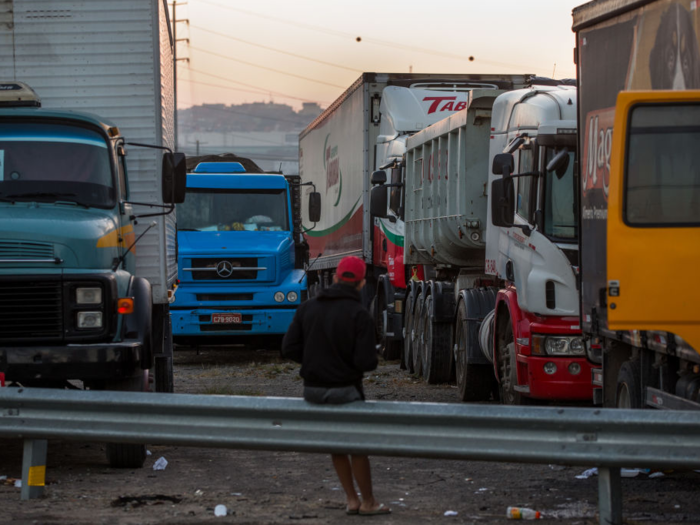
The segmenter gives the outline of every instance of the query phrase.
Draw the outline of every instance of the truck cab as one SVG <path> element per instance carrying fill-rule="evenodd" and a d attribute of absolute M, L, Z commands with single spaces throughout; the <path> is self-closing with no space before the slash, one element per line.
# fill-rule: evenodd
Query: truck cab
<path fill-rule="evenodd" d="M 525 396 L 536 399 L 584 400 L 593 397 L 590 382 L 591 365 L 587 359 L 579 323 L 578 290 L 578 228 L 575 179 L 576 153 L 576 88 L 564 85 L 547 86 L 536 85 L 528 89 L 509 92 L 498 98 L 493 109 L 489 183 L 491 190 L 486 237 L 486 272 L 505 281 L 505 286 L 498 291 L 489 352 L 498 366 L 507 361 L 518 366 L 505 367 L 513 374 L 500 373 L 501 391 L 515 399 Z"/>
<path fill-rule="evenodd" d="M 149 389 L 149 378 L 156 376 L 156 390 L 172 390 L 172 360 L 158 359 L 159 338 L 152 333 L 153 302 L 150 282 L 136 274 L 135 252 L 138 248 L 134 228 L 137 218 L 130 203 L 125 140 L 114 123 L 90 113 L 43 109 L 36 92 L 21 82 L 0 83 L 0 373 L 8 382 L 26 386 L 65 387 L 67 382 L 90 389 L 144 391 Z M 112 466 L 132 467 L 142 465 L 146 450 L 143 445 L 117 444 L 106 448 Z M 163 179 L 173 181 L 175 157 L 169 152 L 164 157 Z M 173 184 L 163 190 L 164 196 L 172 195 Z M 171 387 L 162 389 L 160 378 Z M 159 174 L 151 173 L 154 182 Z"/>
<path fill-rule="evenodd" d="M 239 162 L 201 162 L 187 176 L 187 198 L 184 204 L 178 206 L 179 286 L 177 297 L 171 308 L 175 342 L 196 345 L 210 343 L 279 345 L 298 307 L 307 296 L 307 282 L 303 264 L 308 263 L 308 250 L 300 232 L 299 197 L 299 177 L 265 173 L 249 173 Z"/>

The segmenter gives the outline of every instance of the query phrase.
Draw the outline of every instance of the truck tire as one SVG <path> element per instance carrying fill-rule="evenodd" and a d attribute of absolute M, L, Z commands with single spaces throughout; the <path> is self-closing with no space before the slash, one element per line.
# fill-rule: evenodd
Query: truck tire
<path fill-rule="evenodd" d="M 619 371 L 618 375 L 616 393 L 616 407 L 626 409 L 635 409 L 642 408 L 642 393 L 639 379 L 642 371 L 638 360 L 624 362 Z"/>
<path fill-rule="evenodd" d="M 481 322 L 475 319 L 482 319 L 487 313 L 480 309 L 476 311 L 468 311 L 468 307 L 465 301 L 460 301 L 458 308 L 455 329 L 454 343 L 456 378 L 460 400 L 464 402 L 488 401 L 496 383 L 492 365 L 470 363 L 469 357 L 470 353 L 470 346 L 479 345 L 479 326 Z"/>
<path fill-rule="evenodd" d="M 385 293 L 380 290 L 375 296 L 372 302 L 372 312 L 376 328 L 378 345 L 380 345 L 380 355 L 387 361 L 399 359 L 401 355 L 401 346 L 402 342 L 399 340 L 388 340 L 386 334 L 388 326 L 387 320 L 388 316 L 387 303 Z"/>
<path fill-rule="evenodd" d="M 511 326 L 509 321 L 503 339 L 505 345 L 499 349 L 498 357 L 498 361 L 500 381 L 500 389 L 499 391 L 501 403 L 507 405 L 535 405 L 540 403 L 536 400 L 524 396 L 515 390 L 517 383 L 517 365 L 515 345 Z"/>
<path fill-rule="evenodd" d="M 423 301 L 423 297 L 420 292 L 416 297 L 413 319 L 413 333 L 412 356 L 412 373 L 418 376 L 422 376 L 422 355 L 424 334 L 422 330 L 423 326 L 422 319 L 422 313 L 424 308 Z"/>
<path fill-rule="evenodd" d="M 405 306 L 404 321 L 404 326 L 403 351 L 401 364 L 401 368 L 407 370 L 411 373 L 413 372 L 412 354 L 413 338 L 413 302 L 414 293 L 412 288 L 408 293 Z"/>
<path fill-rule="evenodd" d="M 106 443 L 106 454 L 110 467 L 115 468 L 142 468 L 146 458 L 146 444 L 121 443 Z M 117 380 L 108 380 L 103 384 L 104 390 L 144 392 L 148 390 L 148 371 L 144 371 L 135 377 Z"/>
<path fill-rule="evenodd" d="M 422 375 L 425 381 L 429 384 L 438 384 L 448 382 L 450 378 L 452 357 L 450 350 L 450 332 L 451 326 L 446 323 L 436 323 L 432 317 L 434 296 L 429 295 L 424 305 L 423 323 L 424 343 L 422 361 Z"/>
<path fill-rule="evenodd" d="M 162 349 L 164 354 L 155 356 L 154 370 L 155 370 L 155 392 L 174 393 L 173 355 L 172 321 L 169 313 L 164 321 L 164 339 Z"/>

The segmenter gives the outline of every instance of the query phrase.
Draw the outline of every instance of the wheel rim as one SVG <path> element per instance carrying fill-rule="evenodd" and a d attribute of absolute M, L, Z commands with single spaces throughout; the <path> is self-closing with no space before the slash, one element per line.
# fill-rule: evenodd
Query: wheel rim
<path fill-rule="evenodd" d="M 412 367 L 412 357 L 411 353 L 412 349 L 413 331 L 413 311 L 412 313 L 413 305 L 413 301 L 412 294 L 410 294 L 407 303 L 407 307 L 405 319 L 404 349 L 403 357 L 405 368 L 409 371 Z"/>
<path fill-rule="evenodd" d="M 457 384 L 461 391 L 466 384 L 466 342 L 465 337 L 466 331 L 464 328 L 464 321 L 461 317 L 458 318 L 457 331 L 457 336 L 455 337 L 456 345 L 456 353 L 455 360 Z"/>
<path fill-rule="evenodd" d="M 413 370 L 415 374 L 420 374 L 422 369 L 422 358 L 421 354 L 422 350 L 423 335 L 422 330 L 416 331 L 416 328 L 422 328 L 421 322 L 423 305 L 421 303 L 421 298 L 420 294 L 417 298 L 416 305 L 415 318 L 414 316 L 412 339 L 413 339 L 412 352 Z"/>
<path fill-rule="evenodd" d="M 512 359 L 512 353 L 514 349 L 512 341 L 504 349 L 500 356 L 501 372 L 502 400 L 506 404 L 514 404 L 515 400 L 515 394 L 513 389 L 514 371 Z"/>
<path fill-rule="evenodd" d="M 619 408 L 627 409 L 632 408 L 631 403 L 631 398 L 628 385 L 625 383 L 619 385 L 618 389 L 617 406 Z"/>

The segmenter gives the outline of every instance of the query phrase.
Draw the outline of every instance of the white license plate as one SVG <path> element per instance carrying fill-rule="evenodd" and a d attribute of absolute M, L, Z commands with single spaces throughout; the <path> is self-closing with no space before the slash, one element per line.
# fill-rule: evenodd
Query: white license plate
<path fill-rule="evenodd" d="M 242 322 L 242 313 L 213 313 L 212 316 L 212 323 L 217 324 L 238 324 Z"/>

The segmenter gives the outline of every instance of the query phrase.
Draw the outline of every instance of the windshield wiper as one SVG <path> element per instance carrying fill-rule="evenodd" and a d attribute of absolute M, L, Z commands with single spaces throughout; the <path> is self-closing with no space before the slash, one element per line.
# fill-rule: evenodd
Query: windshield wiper
<path fill-rule="evenodd" d="M 54 198 L 54 202 L 63 201 L 76 204 L 84 207 L 89 209 L 88 205 L 76 199 L 64 199 L 64 197 L 73 197 L 77 195 L 74 193 L 42 192 L 33 192 L 31 193 L 13 194 L 5 196 L 7 199 L 40 198 Z"/>

